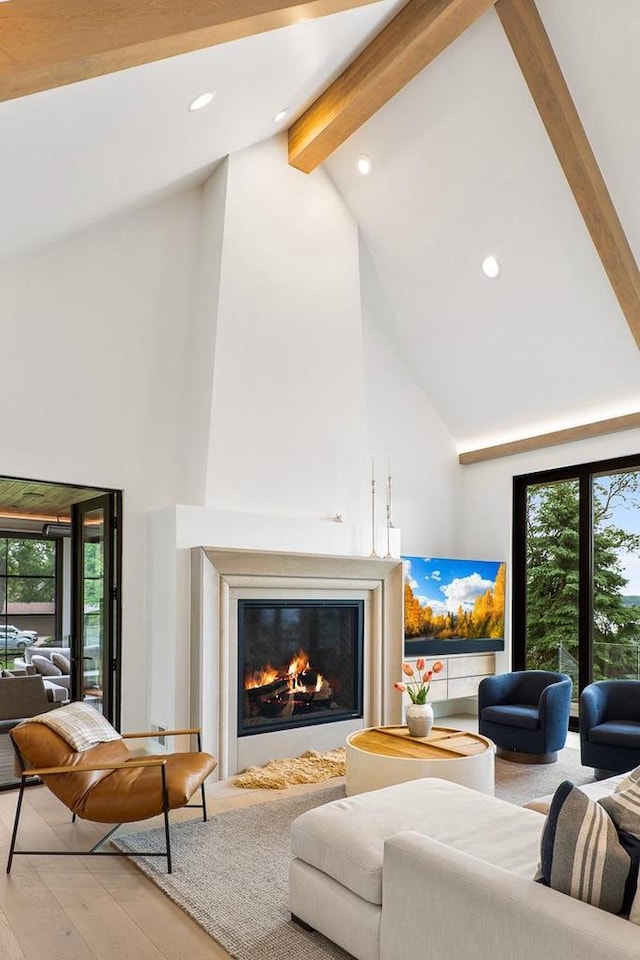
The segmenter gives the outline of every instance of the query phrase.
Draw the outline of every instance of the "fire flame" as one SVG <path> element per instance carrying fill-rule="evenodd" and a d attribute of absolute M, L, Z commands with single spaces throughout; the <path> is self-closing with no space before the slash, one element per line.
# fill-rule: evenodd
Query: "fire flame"
<path fill-rule="evenodd" d="M 265 667 L 255 671 L 245 679 L 244 685 L 245 689 L 252 689 L 267 685 L 278 678 L 278 672 L 269 662 Z"/>
<path fill-rule="evenodd" d="M 294 656 L 287 669 L 287 674 L 293 678 L 309 669 L 309 662 L 308 657 L 303 650 L 299 650 Z"/>
<path fill-rule="evenodd" d="M 287 680 L 290 692 L 309 692 L 309 685 L 300 681 L 300 675 L 311 669 L 308 656 L 303 650 L 298 650 L 284 671 L 279 671 L 270 663 L 245 677 L 244 689 L 252 689 L 267 685 L 281 678 Z M 321 674 L 317 674 L 314 688 L 315 692 L 320 692 L 325 684 L 325 679 Z"/>

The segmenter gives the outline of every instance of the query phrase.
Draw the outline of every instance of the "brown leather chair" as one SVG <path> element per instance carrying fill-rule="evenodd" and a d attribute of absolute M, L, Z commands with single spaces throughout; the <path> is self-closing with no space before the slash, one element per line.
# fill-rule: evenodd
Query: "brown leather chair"
<path fill-rule="evenodd" d="M 40 722 L 27 720 L 10 731 L 21 772 L 21 781 L 7 865 L 7 874 L 11 869 L 13 856 L 19 854 L 78 854 L 70 851 L 15 850 L 21 808 L 26 780 L 38 775 L 51 792 L 72 812 L 74 822 L 77 816 L 86 820 L 116 825 L 86 853 L 105 855 L 137 855 L 116 851 L 98 851 L 99 847 L 109 839 L 122 823 L 140 821 L 163 813 L 167 849 L 146 856 L 166 856 L 168 874 L 172 871 L 168 812 L 190 805 L 203 810 L 203 821 L 207 820 L 204 781 L 215 768 L 216 762 L 212 756 L 200 751 L 200 731 L 192 729 L 163 732 L 163 736 L 178 735 L 193 735 L 197 737 L 198 751 L 163 755 L 132 756 L 124 741 L 133 738 L 157 737 L 157 732 L 124 734 L 122 739 L 98 743 L 78 753 L 56 732 Z M 202 803 L 193 805 L 188 802 L 200 788 Z"/>

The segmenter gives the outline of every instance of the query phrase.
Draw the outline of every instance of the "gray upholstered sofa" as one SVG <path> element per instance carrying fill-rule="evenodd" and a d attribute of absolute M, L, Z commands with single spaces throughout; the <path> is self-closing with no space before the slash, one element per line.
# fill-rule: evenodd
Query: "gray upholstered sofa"
<path fill-rule="evenodd" d="M 7 729 L 13 721 L 32 717 L 57 707 L 59 704 L 48 698 L 42 677 L 36 675 L 0 678 L 0 731 Z"/>
<path fill-rule="evenodd" d="M 544 818 L 537 810 L 522 808 L 441 779 L 418 780 L 336 801 L 309 811 L 296 820 L 292 829 L 293 858 L 290 875 L 290 907 L 293 914 L 361 960 L 539 960 L 565 960 L 573 956 L 585 960 L 636 960 L 640 955 L 640 926 L 534 882 Z M 608 789 L 604 780 L 597 789 Z"/>
<path fill-rule="evenodd" d="M 62 703 L 69 700 L 71 682 L 68 664 L 70 663 L 70 647 L 63 647 L 30 646 L 25 648 L 23 658 L 16 658 L 14 662 L 15 671 L 22 670 L 28 673 L 34 673 L 42 677 L 49 701 L 56 703 Z"/>

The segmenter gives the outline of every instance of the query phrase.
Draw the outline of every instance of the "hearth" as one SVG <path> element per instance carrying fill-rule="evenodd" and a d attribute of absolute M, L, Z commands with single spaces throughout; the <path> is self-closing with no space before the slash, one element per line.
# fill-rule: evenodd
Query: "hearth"
<path fill-rule="evenodd" d="M 364 604 L 362 600 L 309 600 L 239 599 L 238 607 L 238 736 L 242 737 L 297 727 L 348 720 L 363 717 L 363 634 Z"/>

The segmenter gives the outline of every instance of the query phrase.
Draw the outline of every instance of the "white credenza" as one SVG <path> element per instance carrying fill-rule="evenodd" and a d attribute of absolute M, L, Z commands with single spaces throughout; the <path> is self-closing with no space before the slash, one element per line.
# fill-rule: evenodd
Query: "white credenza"
<path fill-rule="evenodd" d="M 434 657 L 427 658 L 427 665 L 429 669 L 437 659 L 445 665 L 443 671 L 436 675 L 436 679 L 432 681 L 428 699 L 432 702 L 436 702 L 476 696 L 479 684 L 483 677 L 495 674 L 495 653 L 476 653 Z M 404 661 L 411 664 L 415 670 L 416 658 Z M 408 705 L 409 697 L 404 693 L 403 700 Z"/>

